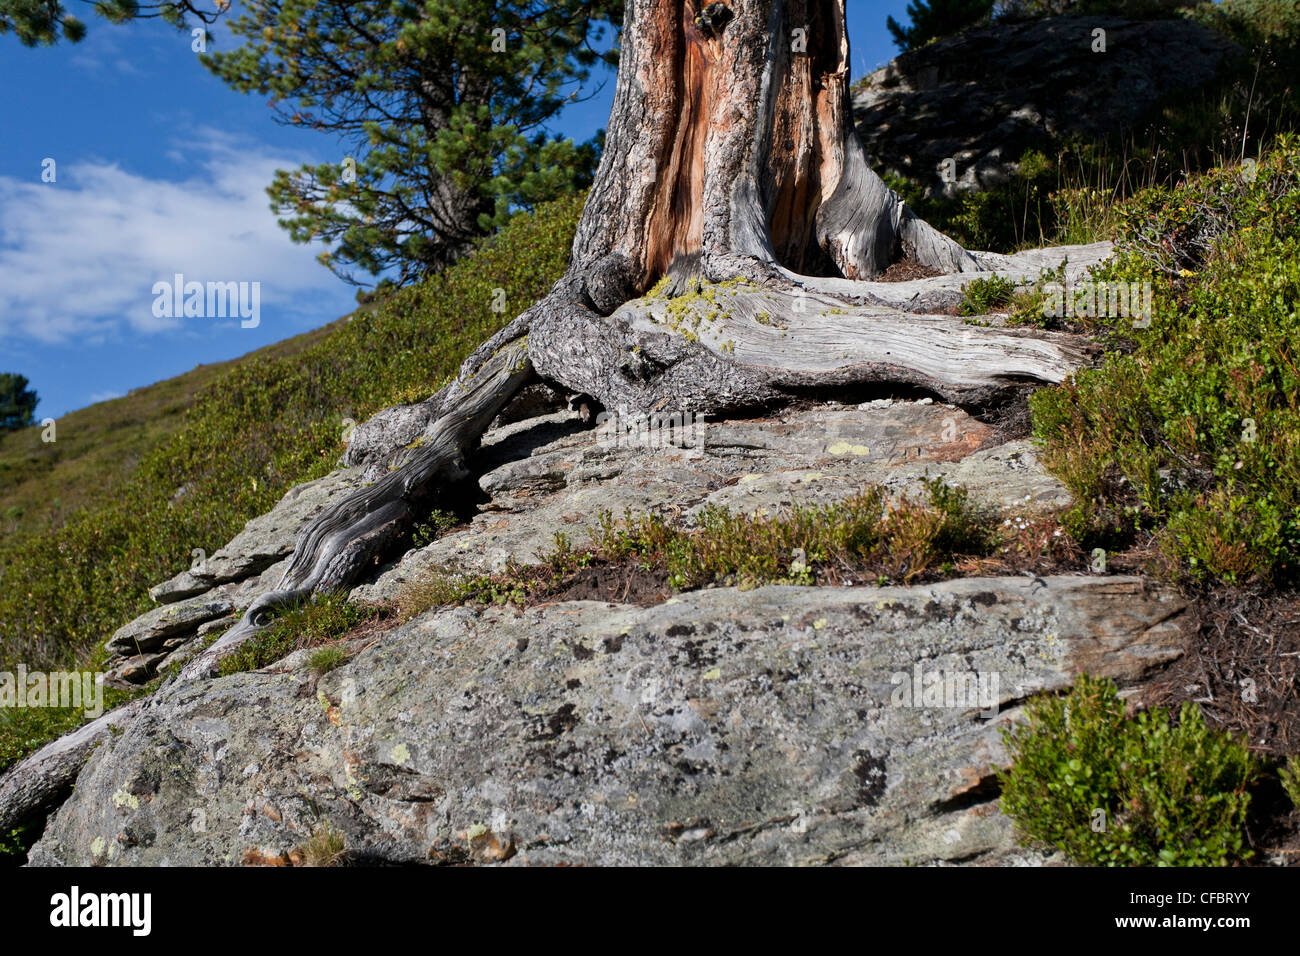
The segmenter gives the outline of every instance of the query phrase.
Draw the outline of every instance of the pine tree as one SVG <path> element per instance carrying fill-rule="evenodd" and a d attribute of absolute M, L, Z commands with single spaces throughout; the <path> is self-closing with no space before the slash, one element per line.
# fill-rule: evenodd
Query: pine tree
<path fill-rule="evenodd" d="M 33 423 L 35 410 L 39 400 L 36 392 L 27 388 L 29 383 L 27 378 L 17 373 L 0 373 L 0 432 L 18 430 Z"/>
<path fill-rule="evenodd" d="M 356 271 L 377 275 L 389 271 L 401 283 L 446 266 L 516 212 L 588 185 L 598 157 L 600 138 L 581 144 L 548 134 L 547 127 L 579 94 L 592 66 L 602 57 L 593 48 L 610 23 L 622 22 L 622 0 L 431 0 L 419 4 L 372 0 L 253 0 L 229 26 L 245 42 L 235 51 L 210 53 L 200 58 L 211 71 L 237 90 L 270 95 L 278 122 L 337 135 L 347 152 L 335 161 L 277 173 L 267 193 L 294 241 L 324 241 L 321 261 L 346 280 L 358 283 Z"/>
<path fill-rule="evenodd" d="M 888 17 L 886 25 L 900 51 L 904 52 L 918 48 L 939 37 L 949 35 L 984 18 L 992 12 L 996 0 L 916 0 L 908 4 L 907 11 L 912 26 L 904 28 L 892 16 Z"/>
<path fill-rule="evenodd" d="M 578 99 L 596 61 L 616 62 L 616 50 L 598 51 L 607 29 L 622 24 L 623 0 L 249 0 L 228 26 L 244 43 L 234 50 L 205 52 L 199 59 L 235 90 L 268 95 L 278 123 L 334 134 L 341 147 L 337 161 L 277 173 L 267 192 L 282 225 L 296 242 L 323 241 L 322 262 L 348 281 L 385 274 L 401 284 L 445 267 L 517 212 L 588 186 L 598 160 L 603 133 L 582 144 L 547 132 L 563 108 Z M 12 32 L 29 47 L 83 39 L 87 28 L 58 0 L 0 0 L 0 33 Z M 230 8 L 230 0 L 161 0 L 147 5 L 131 0 L 86 0 L 98 14 L 115 23 L 156 16 L 181 28 L 212 23 Z"/>
<path fill-rule="evenodd" d="M 87 31 L 84 22 L 69 13 L 61 0 L 0 0 L 0 34 L 13 32 L 24 46 L 51 46 L 62 38 L 74 43 L 83 40 Z M 142 3 L 132 0 L 82 0 L 85 6 L 93 8 L 94 12 L 113 23 L 123 23 L 138 19 L 158 18 L 179 28 L 187 26 L 191 22 L 212 23 L 230 6 L 230 0 L 214 0 L 209 4 L 187 0 L 161 0 L 155 3 Z"/>

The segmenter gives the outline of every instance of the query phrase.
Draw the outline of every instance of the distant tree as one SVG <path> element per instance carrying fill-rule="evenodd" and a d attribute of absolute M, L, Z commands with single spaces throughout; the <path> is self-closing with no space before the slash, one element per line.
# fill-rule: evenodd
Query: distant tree
<path fill-rule="evenodd" d="M 547 133 L 547 125 L 577 97 L 597 59 L 615 62 L 615 53 L 594 50 L 608 25 L 622 22 L 623 0 L 426 0 L 422 3 L 375 0 L 251 0 L 229 28 L 245 42 L 237 49 L 201 57 L 210 70 L 238 91 L 269 94 L 279 123 L 338 135 L 347 151 L 332 162 L 278 172 L 267 193 L 294 241 L 323 241 L 329 248 L 318 258 L 341 277 L 359 285 L 353 269 L 373 275 L 396 271 L 400 283 L 443 268 L 516 212 L 589 185 L 599 154 L 599 138 L 582 144 Z"/>
<path fill-rule="evenodd" d="M 39 400 L 36 392 L 27 388 L 29 383 L 27 378 L 17 373 L 0 373 L 0 431 L 12 431 L 26 427 L 34 422 L 34 413 Z"/>
<path fill-rule="evenodd" d="M 939 37 L 949 35 L 990 15 L 997 0 L 912 0 L 906 9 L 912 25 L 905 27 L 900 25 L 892 16 L 888 17 L 886 25 L 900 51 L 904 52 L 921 47 Z"/>

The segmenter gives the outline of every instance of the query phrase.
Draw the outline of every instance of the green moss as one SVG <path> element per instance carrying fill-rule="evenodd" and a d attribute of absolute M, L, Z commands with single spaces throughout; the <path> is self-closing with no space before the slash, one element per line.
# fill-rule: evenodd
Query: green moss
<path fill-rule="evenodd" d="M 1278 772 L 1283 788 L 1296 810 L 1300 811 L 1300 755 L 1290 755 L 1279 768 Z"/>
<path fill-rule="evenodd" d="M 721 282 L 702 284 L 699 289 L 688 292 L 668 300 L 664 320 L 670 329 L 690 341 L 698 341 L 699 331 L 703 327 L 732 317 L 723 304 L 727 296 L 738 291 L 757 291 L 743 276 Z"/>
<path fill-rule="evenodd" d="M 309 669 L 318 674 L 323 674 L 335 669 L 345 663 L 349 656 L 342 648 L 334 647 L 325 647 L 312 654 L 308 662 Z"/>

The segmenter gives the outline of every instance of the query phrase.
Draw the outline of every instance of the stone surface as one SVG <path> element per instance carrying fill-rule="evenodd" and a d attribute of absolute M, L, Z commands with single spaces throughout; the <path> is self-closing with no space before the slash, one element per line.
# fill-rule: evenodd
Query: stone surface
<path fill-rule="evenodd" d="M 325 819 L 342 831 L 354 861 L 608 864 L 1033 863 L 1044 858 L 1018 848 L 994 801 L 993 773 L 1006 760 L 998 732 L 1028 693 L 1064 687 L 1080 667 L 1129 685 L 1181 653 L 1186 603 L 1132 578 L 963 579 L 921 587 L 715 589 L 685 594 L 651 608 L 578 601 L 535 608 L 441 609 L 367 641 L 345 665 L 319 678 L 304 667 L 304 654 L 265 671 L 164 688 L 121 734 L 102 743 L 30 856 L 34 864 L 206 865 L 289 859 Z M 931 675 L 974 675 L 984 693 L 908 701 L 914 677 L 928 687 Z"/>
<path fill-rule="evenodd" d="M 1089 140 L 1125 133 L 1170 95 L 1184 96 L 1208 83 L 1236 48 L 1228 41 L 1189 20 L 1132 22 L 1112 17 L 1066 17 L 968 30 L 902 55 L 868 77 L 853 99 L 860 136 L 876 172 L 901 174 L 917 181 L 930 193 L 953 194 L 996 186 L 1011 177 L 1026 149 L 1046 151 L 1076 135 Z M 939 165 L 949 157 L 956 161 L 955 182 L 944 183 Z M 1106 29 L 1106 53 L 1092 53 L 1093 29 Z"/>
<path fill-rule="evenodd" d="M 976 501 L 992 509 L 1024 513 L 1066 507 L 1072 500 L 1067 490 L 1042 469 L 1028 440 L 983 447 L 994 436 L 991 428 L 956 408 L 933 402 L 882 399 L 861 405 L 788 410 L 766 418 L 701 424 L 703 447 L 637 447 L 636 439 L 618 439 L 608 423 L 603 431 L 584 429 L 572 413 L 553 414 L 497 430 L 485 437 L 480 486 L 492 498 L 466 528 L 457 530 L 408 555 L 353 593 L 357 599 L 380 602 L 398 597 L 404 584 L 438 568 L 474 571 L 497 570 L 510 560 L 528 564 L 553 547 L 557 531 L 582 544 L 603 509 L 620 516 L 654 509 L 689 519 L 710 504 L 740 511 L 772 513 L 792 505 L 827 504 L 847 498 L 870 484 L 880 484 L 893 496 L 924 494 L 922 479 L 940 477 L 969 488 Z"/>
<path fill-rule="evenodd" d="M 530 609 L 448 607 L 344 645 L 350 660 L 324 677 L 311 672 L 307 650 L 256 673 L 163 687 L 101 742 L 30 858 L 32 863 L 231 864 L 301 860 L 298 849 L 325 819 L 344 832 L 355 862 L 602 863 L 1041 863 L 1055 860 L 1020 848 L 995 803 L 994 771 L 1005 759 L 998 732 L 1028 693 L 1065 686 L 1081 667 L 1131 687 L 1181 653 L 1184 601 L 1125 577 L 963 579 L 919 587 L 717 589 L 684 594 L 651 607 L 565 601 Z M 473 521 L 378 571 L 352 598 L 385 601 L 435 569 L 481 570 L 549 550 L 558 530 L 580 543 L 600 512 L 660 510 L 687 524 L 710 504 L 753 513 L 838 501 L 876 483 L 893 497 L 921 494 L 924 477 L 945 477 L 993 511 L 1017 514 L 1063 507 L 1071 496 L 1039 466 L 1029 441 L 998 442 L 992 427 L 933 399 L 882 398 L 785 410 L 759 418 L 697 424 L 668 446 L 606 424 L 594 431 L 568 410 L 505 423 L 488 432 L 472 461 L 484 498 Z M 365 480 L 354 467 L 294 490 L 207 562 L 206 592 L 156 608 L 114 634 L 113 680 L 137 684 L 199 652 L 203 640 L 281 579 L 297 531 L 330 499 Z M 983 675 L 985 695 L 914 707 L 897 697 L 916 675 Z M 0 784 L 16 793 L 53 793 L 70 760 L 58 749 Z"/>
<path fill-rule="evenodd" d="M 155 608 L 125 625 L 107 642 L 108 658 L 105 665 L 107 683 L 119 687 L 145 684 L 169 664 L 192 656 L 195 638 L 227 630 L 257 597 L 275 587 L 288 564 L 286 557 L 255 576 L 217 586 L 196 597 Z M 156 649 L 157 653 L 138 653 Z"/>
<path fill-rule="evenodd" d="M 204 596 L 158 607 L 135 619 L 117 630 L 106 644 L 110 653 L 120 655 L 151 651 L 160 647 L 166 639 L 175 635 L 195 631 L 200 624 L 213 619 L 227 616 L 235 607 L 225 596 L 212 598 Z"/>
<path fill-rule="evenodd" d="M 381 462 L 395 448 L 406 445 L 418 437 L 432 419 L 439 403 L 434 398 L 413 404 L 393 406 L 382 410 L 354 429 L 342 461 L 348 466 L 374 465 Z"/>

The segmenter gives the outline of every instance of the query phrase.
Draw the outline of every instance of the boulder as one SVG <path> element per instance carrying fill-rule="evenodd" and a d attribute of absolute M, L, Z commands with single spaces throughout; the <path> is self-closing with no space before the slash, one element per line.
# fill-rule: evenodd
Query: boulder
<path fill-rule="evenodd" d="M 1091 140 L 1132 130 L 1164 101 L 1208 85 L 1238 48 L 1228 40 L 1192 21 L 1173 19 L 1136 22 L 1104 16 L 1054 18 L 970 29 L 903 54 L 866 78 L 855 90 L 853 106 L 859 132 L 874 170 L 906 176 L 920 183 L 928 194 L 986 189 L 1007 181 L 1016 172 L 1020 158 L 1029 148 L 1047 152 L 1076 136 Z M 1093 53 L 1093 30 L 1106 30 L 1106 53 Z M 956 164 L 954 181 L 945 183 L 939 166 L 950 157 Z"/>
<path fill-rule="evenodd" d="M 650 607 L 575 601 L 522 610 L 506 607 L 437 609 L 364 643 L 346 664 L 318 678 L 299 655 L 268 670 L 164 688 L 123 732 L 102 742 L 30 856 L 32 864 L 207 865 L 290 859 L 325 821 L 344 833 L 350 858 L 357 862 L 553 864 L 804 864 L 1043 863 L 1055 859 L 1019 847 L 997 804 L 996 770 L 1007 762 L 999 733 L 1030 693 L 1063 688 L 1081 668 L 1129 686 L 1180 655 L 1188 616 L 1184 599 L 1125 576 L 961 579 L 919 587 L 764 587 L 749 591 L 722 588 L 687 593 Z"/>

